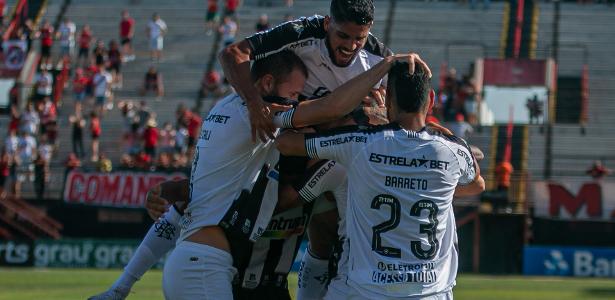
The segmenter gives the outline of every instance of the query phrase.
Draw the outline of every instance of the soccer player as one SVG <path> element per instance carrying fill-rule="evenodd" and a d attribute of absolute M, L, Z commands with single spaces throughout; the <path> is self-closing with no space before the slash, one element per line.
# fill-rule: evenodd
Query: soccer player
<path fill-rule="evenodd" d="M 264 141 L 271 135 L 275 127 L 269 122 L 270 114 L 251 84 L 248 71 L 251 60 L 258 59 L 286 48 L 296 53 L 306 64 L 310 75 L 301 94 L 302 98 L 322 97 L 355 76 L 367 70 L 391 52 L 370 33 L 374 18 L 374 4 L 372 0 L 360 0 L 354 1 L 332 0 L 330 4 L 330 15 L 323 17 L 317 15 L 284 23 L 268 31 L 257 33 L 227 47 L 221 52 L 220 61 L 226 76 L 237 92 L 247 101 L 253 139 L 259 138 Z M 320 220 L 326 216 L 324 214 L 313 219 L 314 223 L 310 228 L 319 227 L 319 230 L 309 230 L 310 240 L 309 249 L 302 264 L 302 270 L 311 270 L 311 276 L 306 276 L 299 287 L 299 300 L 305 300 L 317 297 L 324 287 L 323 281 L 318 279 L 326 276 L 331 245 L 330 238 L 325 238 L 320 234 L 328 231 L 315 224 L 335 224 L 335 219 Z M 379 105 L 384 105 L 383 90 L 384 82 L 379 82 L 373 86 L 372 95 Z M 322 241 L 316 245 L 315 241 Z"/>
<path fill-rule="evenodd" d="M 271 114 L 252 85 L 249 76 L 250 61 L 261 58 L 284 49 L 288 49 L 296 53 L 306 64 L 310 74 L 301 94 L 303 98 L 322 97 L 350 79 L 367 70 L 392 52 L 369 33 L 374 20 L 374 5 L 372 0 L 359 0 L 353 1 L 331 0 L 330 15 L 323 17 L 317 15 L 284 23 L 270 30 L 258 33 L 228 46 L 221 52 L 220 61 L 226 77 L 241 97 L 245 98 L 248 107 L 253 140 L 259 138 L 264 141 L 268 138 L 272 138 L 275 127 L 271 122 Z M 380 82 L 374 85 L 374 95 L 379 104 L 383 105 L 382 94 L 377 92 L 383 84 Z"/>
<path fill-rule="evenodd" d="M 235 234 L 247 240 L 256 240 L 267 227 L 276 203 L 277 185 L 259 186 L 259 180 L 263 178 L 275 181 L 277 176 L 272 168 L 277 162 L 279 154 L 273 146 L 273 141 L 251 143 L 248 127 L 247 109 L 243 99 L 236 93 L 218 102 L 205 120 L 197 146 L 190 182 L 190 201 L 181 220 L 181 233 L 176 248 L 169 257 L 165 266 L 163 284 L 165 295 L 168 299 L 189 299 L 211 297 L 218 299 L 231 299 L 231 281 L 236 272 L 232 262 L 243 257 L 232 257 L 231 253 L 245 249 L 232 247 L 226 235 Z M 319 99 L 299 103 L 297 107 L 280 114 L 283 123 L 304 126 L 335 120 L 348 113 L 357 106 L 368 92 L 388 71 L 395 60 L 417 60 L 415 53 L 388 57 L 375 65 L 368 71 L 357 76 L 331 93 Z M 290 51 L 281 51 L 275 55 L 258 60 L 252 65 L 252 75 L 255 82 L 255 87 L 261 96 L 274 95 L 295 100 L 302 90 L 308 73 L 300 58 Z M 253 198 L 248 209 L 232 211 L 235 200 L 245 196 L 241 190 L 260 190 L 260 196 L 254 192 L 247 196 Z M 244 213 L 252 216 L 242 219 Z"/>
<path fill-rule="evenodd" d="M 470 150 L 464 140 L 450 135 L 433 132 L 425 127 L 425 119 L 434 102 L 434 94 L 425 70 L 418 66 L 414 73 L 407 64 L 397 63 L 388 75 L 387 107 L 389 119 L 394 122 L 374 129 L 316 134 L 286 133 L 276 139 L 279 150 L 285 155 L 304 155 L 316 159 L 332 159 L 346 167 L 348 178 L 348 195 L 346 213 L 346 232 L 348 240 L 346 280 L 333 280 L 324 299 L 381 299 L 385 298 L 414 299 L 452 299 L 452 289 L 455 284 L 458 255 L 456 244 L 456 231 L 452 204 L 453 194 L 474 194 L 484 191 L 484 181 Z"/>

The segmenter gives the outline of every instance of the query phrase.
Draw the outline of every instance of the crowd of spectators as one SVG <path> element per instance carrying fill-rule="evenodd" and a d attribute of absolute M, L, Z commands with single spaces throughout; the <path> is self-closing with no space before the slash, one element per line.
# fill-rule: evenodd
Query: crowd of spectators
<path fill-rule="evenodd" d="M 12 34 L 11 39 L 21 39 L 27 41 L 27 50 L 31 49 L 33 40 L 38 39 L 40 44 L 40 59 L 33 81 L 32 94 L 24 99 L 23 110 L 20 104 L 20 85 L 16 84 L 10 91 L 10 120 L 7 136 L 0 150 L 0 197 L 8 192 L 20 198 L 22 184 L 32 184 L 38 198 L 44 198 L 46 184 L 49 180 L 49 169 L 51 160 L 65 164 L 67 170 L 82 168 L 104 172 L 113 171 L 113 162 L 100 151 L 100 139 L 105 136 L 103 119 L 114 106 L 114 91 L 123 88 L 122 65 L 136 59 L 133 43 L 136 22 L 127 11 L 122 11 L 118 26 L 119 39 L 106 41 L 98 38 L 88 24 L 77 25 L 67 17 L 55 28 L 46 20 L 41 21 L 38 26 L 28 19 Z M 170 170 L 186 168 L 193 151 L 188 148 L 194 145 L 201 124 L 199 116 L 181 105 L 178 109 L 182 116 L 175 122 L 166 122 L 160 129 L 155 116 L 144 100 L 135 105 L 130 101 L 121 101 L 118 105 L 126 121 L 126 126 L 120 141 L 125 145 L 118 169 L 153 170 Z M 142 96 L 153 92 L 159 101 L 164 94 L 163 76 L 154 65 L 162 59 L 163 39 L 168 29 L 165 23 L 156 12 L 147 24 L 146 35 L 152 66 L 146 69 L 142 87 L 138 89 Z M 58 110 L 62 104 L 62 97 L 56 97 L 57 89 L 66 90 L 73 100 L 74 110 L 66 113 L 67 122 L 71 127 L 71 151 L 66 158 L 58 157 Z M 207 95 L 223 95 L 218 89 L 211 89 Z M 66 70 L 67 80 L 60 80 L 61 70 Z"/>

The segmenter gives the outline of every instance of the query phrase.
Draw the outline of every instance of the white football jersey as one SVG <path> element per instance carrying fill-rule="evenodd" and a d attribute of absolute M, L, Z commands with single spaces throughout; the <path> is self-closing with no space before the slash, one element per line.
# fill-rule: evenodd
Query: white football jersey
<path fill-rule="evenodd" d="M 191 200 L 185 211 L 180 224 L 182 229 L 179 241 L 183 240 L 202 227 L 207 226 L 218 225 L 229 209 L 234 200 L 238 198 L 243 189 L 250 191 L 264 164 L 268 164 L 271 170 L 268 176 L 270 180 L 263 197 L 268 201 L 263 201 L 254 224 L 250 239 L 255 240 L 264 232 L 271 217 L 277 200 L 277 176 L 273 169 L 279 158 L 279 153 L 274 146 L 274 140 L 268 140 L 265 144 L 258 140 L 256 144 L 252 142 L 248 112 L 243 100 L 237 94 L 231 94 L 218 102 L 211 110 L 203 122 L 200 135 L 196 145 L 195 157 L 192 166 L 190 182 L 190 194 Z"/>
<path fill-rule="evenodd" d="M 453 194 L 456 186 L 471 183 L 475 177 L 474 161 L 467 144 L 461 139 L 423 130 L 418 132 L 406 130 L 395 123 L 366 130 L 350 129 L 333 131 L 329 134 L 310 134 L 306 136 L 305 147 L 310 158 L 332 159 L 346 167 L 348 178 L 348 199 L 346 213 L 346 233 L 348 240 L 348 273 L 348 284 L 368 299 L 377 299 L 385 297 L 407 297 L 428 296 L 449 291 L 454 286 L 458 262 L 458 252 L 456 246 L 456 229 L 452 205 Z"/>
<path fill-rule="evenodd" d="M 288 48 L 296 53 L 306 65 L 308 70 L 308 76 L 302 96 L 306 98 L 322 97 L 341 85 L 369 69 L 380 61 L 385 56 L 393 53 L 370 34 L 366 43 L 348 67 L 338 67 L 332 62 L 326 43 L 324 27 L 324 17 L 317 15 L 284 23 L 267 31 L 257 33 L 250 37 L 246 38 L 252 49 L 252 54 L 256 60 Z M 384 82 L 380 82 L 374 86 L 379 87 Z"/>

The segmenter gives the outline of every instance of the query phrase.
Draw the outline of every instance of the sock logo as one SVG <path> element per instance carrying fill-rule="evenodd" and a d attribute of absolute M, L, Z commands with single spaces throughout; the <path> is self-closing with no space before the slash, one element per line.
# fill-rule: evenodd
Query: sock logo
<path fill-rule="evenodd" d="M 176 229 L 174 225 L 170 223 L 166 220 L 162 219 L 154 224 L 154 231 L 157 235 L 159 237 L 164 238 L 168 240 L 172 240 L 175 236 Z"/>

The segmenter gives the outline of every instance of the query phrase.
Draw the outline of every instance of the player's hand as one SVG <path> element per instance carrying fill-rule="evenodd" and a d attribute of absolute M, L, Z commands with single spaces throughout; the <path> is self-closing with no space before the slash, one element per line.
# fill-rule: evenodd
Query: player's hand
<path fill-rule="evenodd" d="M 272 117 L 276 111 L 280 111 L 285 106 L 276 104 L 267 104 L 263 100 L 248 102 L 247 108 L 248 108 L 251 127 L 252 142 L 256 142 L 257 136 L 264 144 L 269 139 L 274 139 L 274 135 L 276 128 L 273 123 L 273 119 Z M 287 110 L 290 107 L 286 107 Z"/>
<path fill-rule="evenodd" d="M 443 126 L 437 123 L 431 122 L 429 122 L 425 125 L 429 128 L 447 135 L 453 135 L 453 134 L 450 130 Z"/>
<path fill-rule="evenodd" d="M 477 161 L 481 161 L 484 157 L 484 153 L 477 147 L 472 145 L 470 145 L 470 149 L 472 153 L 472 154 Z"/>
<path fill-rule="evenodd" d="M 375 101 L 378 107 L 385 107 L 386 87 L 381 85 L 378 89 L 372 89 L 370 93 L 370 95 L 366 96 L 364 100 L 363 99 L 363 104 L 367 106 L 372 106 L 373 101 Z"/>
<path fill-rule="evenodd" d="M 417 64 L 421 66 L 423 70 L 425 70 L 426 73 L 429 79 L 430 78 L 432 77 L 432 73 L 428 65 L 422 60 L 418 54 L 414 53 L 409 53 L 405 54 L 395 54 L 394 56 L 394 60 L 399 61 L 407 61 L 409 64 L 409 73 L 413 75 Z"/>
<path fill-rule="evenodd" d="M 159 218 L 168 211 L 169 203 L 168 201 L 160 196 L 161 192 L 161 185 L 159 184 L 149 190 L 146 196 L 145 207 L 147 210 L 148 214 L 153 220 L 157 220 Z"/>

